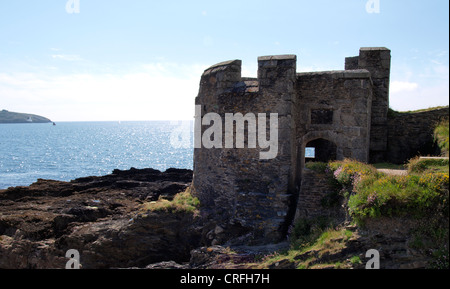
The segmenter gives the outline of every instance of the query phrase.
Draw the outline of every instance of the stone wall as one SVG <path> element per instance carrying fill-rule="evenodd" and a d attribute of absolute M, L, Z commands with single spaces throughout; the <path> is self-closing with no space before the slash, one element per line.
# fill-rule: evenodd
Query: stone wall
<path fill-rule="evenodd" d="M 387 126 L 390 50 L 383 48 L 361 48 L 359 56 L 346 59 L 346 70 L 304 73 L 296 73 L 296 55 L 263 56 L 258 58 L 258 78 L 242 78 L 241 73 L 241 60 L 236 60 L 219 63 L 205 70 L 201 78 L 199 94 L 196 99 L 196 133 L 195 138 L 193 187 L 202 205 L 201 214 L 206 223 L 204 235 L 208 244 L 223 244 L 238 238 L 240 244 L 273 243 L 283 239 L 298 209 L 297 201 L 303 202 L 316 196 L 307 196 L 307 191 L 300 191 L 301 182 L 308 182 L 308 175 L 303 175 L 305 146 L 309 144 L 319 144 L 317 149 L 336 150 L 331 155 L 337 159 L 352 158 L 366 163 L 374 156 L 385 155 L 387 144 Z M 276 157 L 271 159 L 261 159 L 261 152 L 265 151 L 258 146 L 254 148 L 248 147 L 251 142 L 249 124 L 253 121 L 258 123 L 260 113 L 267 115 L 265 131 L 270 138 L 271 114 L 277 114 L 276 120 L 278 148 Z M 227 123 L 226 116 L 239 113 L 248 121 L 242 121 L 245 140 L 244 148 L 238 148 L 234 142 L 232 148 L 226 145 L 231 140 L 226 138 Z M 205 147 L 205 134 L 213 142 Z M 216 117 L 209 119 L 203 116 L 215 113 Z M 238 126 L 231 120 L 235 134 Z M 218 131 L 215 122 L 220 122 Z"/>
<path fill-rule="evenodd" d="M 386 161 L 393 163 L 401 164 L 405 163 L 409 159 L 419 155 L 425 156 L 428 155 L 435 155 L 439 154 L 439 149 L 435 143 L 433 132 L 436 125 L 442 119 L 449 118 L 449 107 L 439 109 L 420 112 L 404 113 L 393 113 L 388 119 L 388 144 L 386 154 Z"/>
<path fill-rule="evenodd" d="M 300 150 L 299 155 L 303 156 L 305 147 L 308 142 L 321 138 L 332 142 L 337 145 L 336 159 L 350 158 L 365 162 L 369 162 L 369 151 L 372 96 L 372 84 L 368 70 L 349 70 L 347 71 L 338 71 L 303 73 L 297 74 L 297 94 L 296 133 L 298 146 Z M 315 123 L 313 118 L 314 112 L 320 110 L 329 110 L 331 122 L 326 123 Z M 301 157 L 301 167 L 305 166 Z"/>
<path fill-rule="evenodd" d="M 366 47 L 360 49 L 359 57 L 352 57 L 346 58 L 345 69 L 365 69 L 370 72 L 373 85 L 373 93 L 371 113 L 370 151 L 370 162 L 377 162 L 381 161 L 385 158 L 384 154 L 387 148 L 387 134 L 388 130 L 387 125 L 387 117 L 389 106 L 389 95 L 390 67 L 391 57 L 389 49 L 382 47 Z"/>
<path fill-rule="evenodd" d="M 324 173 L 320 173 L 309 169 L 304 169 L 302 175 L 301 188 L 299 193 L 296 212 L 294 221 L 301 219 L 310 219 L 318 217 L 331 217 L 337 220 L 341 220 L 345 219 L 345 213 L 337 199 L 335 204 L 331 204 L 325 200 L 335 194 L 335 190 L 328 182 L 328 180 Z"/>
<path fill-rule="evenodd" d="M 207 223 L 205 227 L 208 242 L 215 243 L 223 243 L 239 236 L 246 236 L 243 243 L 275 242 L 282 239 L 286 216 L 288 215 L 293 192 L 292 172 L 295 168 L 295 143 L 291 142 L 295 127 L 292 116 L 292 104 L 295 96 L 294 89 L 296 74 L 296 57 L 291 55 L 259 57 L 258 79 L 242 79 L 240 73 L 242 63 L 238 60 L 217 64 L 206 70 L 202 76 L 199 95 L 196 99 L 196 104 L 201 106 L 201 115 L 196 115 L 196 125 L 200 127 L 203 135 L 209 124 L 202 123 L 201 117 L 210 112 L 218 113 L 224 121 L 227 113 L 247 115 L 248 114 L 267 113 L 266 131 L 269 136 L 269 113 L 278 113 L 278 132 L 279 146 L 276 158 L 267 160 L 260 159 L 260 148 L 248 148 L 248 144 L 243 148 L 225 148 L 225 135 L 222 136 L 223 148 L 207 148 L 202 145 L 194 150 L 194 174 L 193 185 L 202 205 L 202 214 Z M 248 136 L 248 128 L 244 133 Z"/>

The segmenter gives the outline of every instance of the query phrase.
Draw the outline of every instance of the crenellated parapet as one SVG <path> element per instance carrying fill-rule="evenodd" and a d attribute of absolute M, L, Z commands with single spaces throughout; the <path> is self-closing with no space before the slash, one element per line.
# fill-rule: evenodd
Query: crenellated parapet
<path fill-rule="evenodd" d="M 283 240 L 296 212 L 305 159 L 305 149 L 310 146 L 316 147 L 317 155 L 316 160 L 353 158 L 368 163 L 370 147 L 383 149 L 371 143 L 371 135 L 381 142 L 382 136 L 371 131 L 373 121 L 378 127 L 384 124 L 384 107 L 388 94 L 385 89 L 389 81 L 390 54 L 384 49 L 361 49 L 360 56 L 346 59 L 345 70 L 323 72 L 297 73 L 297 56 L 291 55 L 259 56 L 257 78 L 241 77 L 241 60 L 221 62 L 206 69 L 201 77 L 199 93 L 195 101 L 196 106 L 194 168 L 193 187 L 202 204 L 202 216 L 205 223 L 205 242 L 209 244 L 221 244 L 237 240 L 241 243 L 254 244 L 271 243 Z M 376 117 L 371 114 L 375 105 Z"/>

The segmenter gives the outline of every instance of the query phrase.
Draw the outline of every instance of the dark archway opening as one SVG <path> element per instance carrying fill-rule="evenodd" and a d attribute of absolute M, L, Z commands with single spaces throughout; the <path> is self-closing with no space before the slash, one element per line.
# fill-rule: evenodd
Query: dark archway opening
<path fill-rule="evenodd" d="M 305 147 L 305 162 L 326 162 L 336 160 L 336 156 L 337 148 L 336 144 L 332 142 L 325 139 L 320 138 L 314 140 L 307 143 Z"/>

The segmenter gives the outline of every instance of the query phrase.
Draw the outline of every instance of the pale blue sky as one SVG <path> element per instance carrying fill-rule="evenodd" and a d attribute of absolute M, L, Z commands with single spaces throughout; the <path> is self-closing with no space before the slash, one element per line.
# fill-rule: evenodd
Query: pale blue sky
<path fill-rule="evenodd" d="M 243 60 L 243 76 L 256 76 L 257 56 L 279 54 L 297 54 L 299 71 L 339 70 L 344 68 L 344 57 L 358 55 L 359 47 L 382 46 L 392 49 L 391 91 L 390 106 L 397 110 L 408 110 L 448 104 L 449 84 L 449 2 L 445 0 L 379 0 L 379 13 L 367 13 L 365 0 L 266 1 L 262 0 L 216 1 L 80 0 L 80 13 L 66 13 L 66 0 L 0 0 L 0 109 L 41 114 L 56 121 L 188 119 L 194 115 L 194 102 L 201 74 L 206 68 L 218 62 L 233 59 Z"/>

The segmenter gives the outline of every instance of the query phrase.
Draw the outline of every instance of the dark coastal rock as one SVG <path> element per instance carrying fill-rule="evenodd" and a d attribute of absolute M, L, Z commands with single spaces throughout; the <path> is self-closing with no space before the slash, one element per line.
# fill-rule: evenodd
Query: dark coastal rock
<path fill-rule="evenodd" d="M 197 248 L 191 251 L 191 258 L 189 264 L 189 268 L 194 269 L 248 269 L 249 267 L 248 263 L 251 263 L 255 261 L 256 254 L 252 252 L 246 252 L 228 248 L 221 246 L 215 245 L 217 246 L 203 247 Z"/>
<path fill-rule="evenodd" d="M 195 220 L 192 214 L 184 213 L 146 212 L 141 210 L 141 203 L 149 201 L 156 201 L 161 196 L 169 199 L 189 186 L 192 178 L 192 170 L 169 169 L 165 172 L 149 169 L 132 169 L 125 171 L 115 170 L 112 174 L 100 177 L 87 177 L 65 182 L 40 179 L 35 183 L 27 187 L 15 187 L 0 191 L 0 268 L 64 268 L 67 261 L 65 254 L 70 248 L 80 251 L 80 260 L 83 268 L 122 268 L 139 267 L 143 268 L 149 264 L 164 261 L 187 262 L 190 257 L 190 252 L 199 243 L 199 234 L 195 228 Z"/>
<path fill-rule="evenodd" d="M 164 261 L 162 262 L 151 264 L 145 267 L 145 269 L 189 269 L 189 265 L 187 264 L 179 264 L 173 261 Z"/>
<path fill-rule="evenodd" d="M 193 222 L 192 214 L 174 213 L 161 213 L 157 212 L 128 219 L 112 219 L 76 226 L 70 233 L 59 238 L 57 242 L 58 247 L 65 248 L 78 248 L 82 259 L 83 268 L 121 268 L 138 267 L 142 268 L 151 263 L 172 260 L 176 262 L 182 262 L 188 260 L 190 251 L 198 241 L 195 230 L 189 230 Z"/>

